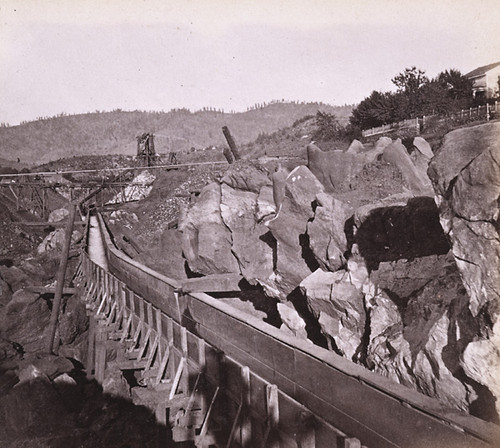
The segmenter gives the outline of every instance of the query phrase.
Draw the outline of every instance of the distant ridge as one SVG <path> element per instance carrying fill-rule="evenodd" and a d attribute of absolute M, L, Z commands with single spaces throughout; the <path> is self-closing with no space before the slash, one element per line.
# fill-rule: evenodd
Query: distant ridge
<path fill-rule="evenodd" d="M 238 144 L 244 144 L 253 141 L 262 133 L 271 133 L 284 127 L 290 126 L 297 120 L 307 115 L 315 115 L 318 110 L 335 114 L 340 120 L 346 120 L 352 111 L 352 106 L 338 107 L 320 103 L 273 102 L 241 113 L 228 113 L 212 110 L 192 112 L 186 109 L 178 109 L 168 112 L 116 111 L 108 112 L 98 112 L 75 115 L 65 115 L 24 123 L 18 126 L 0 127 L 0 157 L 11 160 L 20 159 L 22 163 L 39 164 L 62 158 L 83 155 L 127 154 L 132 156 L 136 150 L 136 136 L 145 132 L 154 132 L 156 136 L 156 147 L 158 152 L 182 151 L 194 147 L 200 147 L 224 145 L 225 141 L 221 130 L 222 126 L 228 126 Z"/>

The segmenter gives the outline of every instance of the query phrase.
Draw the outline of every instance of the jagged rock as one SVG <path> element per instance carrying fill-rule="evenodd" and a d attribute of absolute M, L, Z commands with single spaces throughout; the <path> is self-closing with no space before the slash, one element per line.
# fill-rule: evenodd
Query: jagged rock
<path fill-rule="evenodd" d="M 493 329 L 493 339 L 480 339 L 470 342 L 464 351 L 460 360 L 460 364 L 467 376 L 477 382 L 487 387 L 495 398 L 500 396 L 500 356 L 499 352 L 500 342 L 500 322 L 497 321 Z M 496 407 L 497 415 L 500 411 L 497 398 Z"/>
<path fill-rule="evenodd" d="M 303 339 L 307 339 L 306 323 L 300 316 L 291 303 L 288 302 L 284 303 L 278 303 L 277 306 L 278 312 L 283 323 L 281 329 L 281 330 L 291 334 L 296 337 Z"/>
<path fill-rule="evenodd" d="M 182 251 L 182 232 L 174 228 L 170 229 L 165 229 L 157 239 L 157 244 L 147 251 L 142 252 L 135 257 L 136 260 L 160 272 L 167 277 L 175 279 L 184 279 L 188 277 L 184 266 L 185 262 Z M 179 215 L 179 222 L 181 222 L 181 218 Z"/>
<path fill-rule="evenodd" d="M 0 441 L 12 441 L 20 438 L 24 439 L 35 438 L 40 441 L 43 436 L 50 436 L 55 433 L 66 430 L 71 426 L 72 418 L 65 408 L 58 393 L 48 379 L 43 376 L 38 376 L 28 381 L 21 382 L 0 400 L 0 420 L 2 424 L 0 428 Z"/>
<path fill-rule="evenodd" d="M 5 294 L 9 295 L 9 290 L 12 294 L 20 289 L 33 284 L 33 283 L 29 276 L 22 270 L 15 266 L 8 267 L 4 266 L 0 266 L 0 277 L 7 285 Z"/>
<path fill-rule="evenodd" d="M 318 179 L 324 187 L 326 192 L 332 192 L 344 188 L 348 188 L 355 176 L 361 172 L 365 163 L 365 159 L 363 155 L 358 154 L 346 153 L 342 151 L 333 151 L 325 152 L 311 142 L 307 147 L 308 166 L 310 170 Z"/>
<path fill-rule="evenodd" d="M 116 224 L 118 223 L 130 229 L 134 225 L 140 220 L 135 213 L 124 210 L 116 210 L 111 212 L 108 221 L 109 224 Z"/>
<path fill-rule="evenodd" d="M 369 317 L 369 344 L 367 351 L 366 363 L 368 367 L 386 375 L 396 380 L 401 383 L 411 383 L 411 381 L 404 381 L 404 377 L 400 368 L 405 366 L 399 366 L 397 362 L 392 362 L 394 355 L 403 353 L 409 353 L 409 345 L 407 341 L 403 349 L 403 338 L 402 334 L 403 328 L 403 324 L 402 317 L 396 304 L 374 285 L 374 293 L 365 295 L 366 307 Z"/>
<path fill-rule="evenodd" d="M 413 369 L 417 384 L 420 390 L 428 395 L 436 397 L 442 402 L 452 407 L 460 409 L 464 411 L 468 411 L 470 402 L 474 401 L 478 396 L 456 377 L 448 368 L 445 362 L 445 351 L 450 343 L 449 338 L 450 320 L 446 314 L 443 314 L 430 330 L 428 339 L 423 350 L 416 355 L 415 364 Z"/>
<path fill-rule="evenodd" d="M 50 223 L 61 221 L 69 216 L 69 211 L 65 208 L 61 208 L 53 211 L 49 214 L 48 221 Z"/>
<path fill-rule="evenodd" d="M 402 144 L 400 139 L 397 140 L 384 148 L 383 155 L 383 159 L 397 167 L 401 172 L 412 193 L 417 196 L 433 196 L 433 191 L 431 183 L 426 171 L 417 169 L 417 168 L 413 163 L 404 145 Z"/>
<path fill-rule="evenodd" d="M 346 152 L 349 153 L 357 154 L 362 153 L 365 151 L 364 145 L 358 140 L 354 139 L 356 140 L 353 140 Z"/>
<path fill-rule="evenodd" d="M 407 298 L 412 294 L 420 289 L 424 286 L 436 276 L 436 272 L 440 271 L 448 255 L 431 255 L 409 259 L 401 259 L 390 262 L 381 262 L 376 270 L 373 270 L 370 274 L 370 280 L 381 289 L 389 293 L 391 297 L 396 297 L 401 300 Z"/>
<path fill-rule="evenodd" d="M 107 368 L 107 374 L 104 381 L 102 385 L 103 389 L 103 393 L 108 394 L 115 397 L 121 397 L 125 399 L 130 399 L 131 396 L 130 387 L 126 380 L 123 376 L 119 366 L 115 362 L 110 362 Z"/>
<path fill-rule="evenodd" d="M 422 155 L 426 156 L 429 160 L 433 158 L 434 155 L 431 147 L 429 143 L 423 138 L 419 136 L 416 136 L 413 141 L 413 145 Z"/>
<path fill-rule="evenodd" d="M 452 407 L 467 410 L 473 401 L 477 399 L 477 393 L 460 377 L 459 356 L 474 332 L 474 323 L 467 309 L 467 297 L 461 284 L 457 269 L 452 258 L 448 256 L 443 264 L 443 268 L 436 273 L 435 278 L 430 281 L 420 290 L 413 293 L 405 310 L 397 304 L 374 284 L 365 297 L 366 306 L 369 311 L 370 336 L 366 362 L 371 369 L 389 377 L 402 384 L 415 388 L 428 395 L 436 397 L 442 402 Z"/>
<path fill-rule="evenodd" d="M 356 234 L 356 229 L 359 229 L 364 221 L 369 217 L 372 212 L 378 209 L 383 209 L 395 207 L 405 207 L 411 197 L 411 195 L 403 193 L 399 193 L 383 198 L 382 200 L 363 205 L 359 207 L 355 210 L 353 223 L 355 227 L 354 231 Z"/>
<path fill-rule="evenodd" d="M 232 241 L 231 233 L 222 220 L 220 208 L 221 194 L 220 184 L 212 183 L 203 188 L 197 201 L 188 212 L 185 221 L 178 226 L 182 232 L 182 243 L 183 253 L 189 265 L 191 271 L 207 275 L 221 273 L 240 273 L 238 262 L 231 251 Z"/>
<path fill-rule="evenodd" d="M 362 291 L 352 282 L 351 273 L 343 270 L 332 272 L 328 272 L 318 269 L 302 281 L 299 287 L 307 299 L 308 307 L 317 318 L 321 326 L 323 334 L 334 343 L 335 349 L 350 359 L 354 359 L 360 353 L 365 324 L 365 314 Z"/>
<path fill-rule="evenodd" d="M 88 319 L 84 303 L 79 299 L 77 295 L 72 295 L 67 301 L 59 318 L 59 337 L 62 344 L 67 345 L 75 341 L 77 337 L 85 332 L 88 328 Z"/>
<path fill-rule="evenodd" d="M 24 382 L 30 382 L 37 378 L 48 379 L 47 375 L 46 375 L 38 368 L 32 364 L 28 364 L 20 368 L 18 375 L 19 383 L 17 384 L 21 384 Z"/>
<path fill-rule="evenodd" d="M 0 307 L 1 307 L 7 304 L 10 300 L 12 296 L 12 291 L 10 287 L 0 276 Z"/>
<path fill-rule="evenodd" d="M 288 176 L 289 172 L 279 165 L 276 170 L 272 175 L 273 198 L 275 206 L 276 211 L 279 210 L 284 198 L 285 192 L 285 188 L 286 180 Z"/>
<path fill-rule="evenodd" d="M 273 273 L 273 257 L 272 248 L 265 242 L 263 236 L 269 231 L 265 225 L 258 223 L 254 214 L 257 207 L 257 194 L 251 191 L 245 191 L 229 187 L 228 185 L 222 184 L 221 189 L 221 200 L 220 207 L 222 219 L 224 223 L 231 232 L 232 242 L 231 249 L 239 264 L 240 270 L 242 274 L 249 282 L 253 283 L 255 278 L 262 277 L 266 278 Z"/>
<path fill-rule="evenodd" d="M 451 239 L 453 252 L 465 287 L 470 297 L 468 306 L 472 315 L 482 323 L 474 341 L 469 341 L 472 347 L 464 349 L 464 371 L 468 372 L 474 380 L 486 386 L 496 399 L 496 412 L 500 414 L 500 398 L 498 384 L 487 372 L 500 364 L 500 354 L 498 350 L 490 350 L 491 342 L 500 337 L 498 333 L 500 287 L 500 240 L 498 228 L 500 212 L 498 200 L 500 193 L 500 123 L 494 122 L 468 128 L 458 129 L 447 134 L 439 151 L 430 164 L 429 173 L 436 191 L 442 226 Z M 480 364 L 487 369 L 479 373 L 473 363 L 481 351 L 485 355 Z"/>
<path fill-rule="evenodd" d="M 383 153 L 383 151 L 388 145 L 392 144 L 392 139 L 388 137 L 384 136 L 382 137 L 380 137 L 375 144 L 375 148 L 374 149 L 380 153 Z"/>
<path fill-rule="evenodd" d="M 48 325 L 50 318 L 50 312 L 46 302 L 37 294 L 24 290 L 20 290 L 14 293 L 10 302 L 2 309 L 0 309 L 0 329 L 2 336 L 21 345 L 27 353 L 42 350 L 44 342 L 44 332 Z"/>
<path fill-rule="evenodd" d="M 28 356 L 23 361 L 20 366 L 21 371 L 38 372 L 33 378 L 37 376 L 43 375 L 52 380 L 65 373 L 71 372 L 74 368 L 73 363 L 67 358 L 40 352 L 34 355 Z M 21 373 L 20 378 L 21 380 Z"/>
<path fill-rule="evenodd" d="M 237 190 L 241 190 L 256 193 L 258 194 L 263 186 L 271 186 L 272 184 L 267 171 L 261 166 L 255 162 L 242 159 L 233 164 L 229 170 L 227 170 L 221 182 Z"/>
<path fill-rule="evenodd" d="M 64 243 L 65 237 L 65 229 L 56 229 L 47 236 L 37 248 L 37 253 L 41 254 L 57 249 L 61 249 Z M 75 244 L 82 239 L 83 236 L 81 232 L 77 230 L 72 231 L 71 244 Z"/>
<path fill-rule="evenodd" d="M 257 207 L 255 212 L 255 216 L 258 223 L 265 219 L 275 215 L 277 208 L 275 204 L 274 198 L 273 187 L 265 185 L 260 190 L 259 194 L 257 198 Z"/>
<path fill-rule="evenodd" d="M 407 259 L 435 254 L 446 254 L 449 250 L 449 244 L 440 225 L 438 211 L 433 199 L 428 197 L 418 197 L 408 200 L 407 205 L 401 205 L 400 201 L 387 203 L 392 205 L 384 206 L 387 202 L 372 204 L 362 207 L 355 212 L 354 220 L 353 240 L 358 244 L 361 255 L 366 259 L 371 269 L 376 269 L 380 262 L 397 260 L 402 258 Z"/>
<path fill-rule="evenodd" d="M 429 171 L 439 195 L 438 201 L 442 226 L 451 237 L 453 250 L 466 287 L 471 297 L 471 311 L 476 316 L 485 304 L 500 297 L 500 243 L 498 233 L 498 221 L 500 213 L 498 198 L 500 194 L 500 123 L 492 123 L 454 131 L 446 135 L 442 148 L 431 164 Z"/>
<path fill-rule="evenodd" d="M 304 166 L 299 166 L 290 173 L 287 179 L 285 187 L 285 196 L 280 209 L 276 217 L 266 223 L 276 241 L 276 259 L 273 274 L 267 278 L 260 278 L 259 281 L 265 289 L 268 295 L 284 300 L 298 285 L 306 277 L 315 269 L 317 264 L 313 257 L 309 257 L 308 248 L 306 242 L 306 235 L 307 223 L 314 215 L 312 204 L 315 200 L 318 193 L 323 192 L 323 187 L 315 176 Z M 310 268 L 307 263 L 314 263 Z"/>
<path fill-rule="evenodd" d="M 152 190 L 152 184 L 157 177 L 148 171 L 146 170 L 134 177 L 132 181 L 132 185 L 128 185 L 120 192 L 107 202 L 107 204 L 112 204 L 131 201 L 137 201 L 148 197 Z"/>
<path fill-rule="evenodd" d="M 498 149 L 498 145 L 500 130 L 500 123 L 495 122 L 475 126 L 453 130 L 445 136 L 439 149 L 433 159 L 429 168 L 429 175 L 433 182 L 433 184 L 439 194 L 444 195 L 454 180 L 461 172 L 466 167 L 479 155 L 485 153 L 489 153 L 496 159 L 495 155 Z"/>
<path fill-rule="evenodd" d="M 307 222 L 307 234 L 309 237 L 309 245 L 318 263 L 323 269 L 334 271 L 340 268 L 346 261 L 344 257 L 344 253 L 347 249 L 347 241 L 345 233 L 346 220 L 354 213 L 351 208 L 346 204 L 325 193 L 321 193 L 316 196 L 316 201 L 317 205 L 314 214 L 314 220 Z"/>

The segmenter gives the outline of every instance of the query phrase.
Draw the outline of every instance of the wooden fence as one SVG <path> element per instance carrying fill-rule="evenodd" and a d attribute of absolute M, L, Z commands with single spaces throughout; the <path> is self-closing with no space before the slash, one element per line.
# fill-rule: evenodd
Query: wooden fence
<path fill-rule="evenodd" d="M 362 136 L 367 137 L 384 134 L 401 130 L 413 130 L 418 134 L 422 131 L 429 122 L 437 120 L 442 121 L 450 120 L 457 123 L 461 123 L 471 121 L 488 121 L 493 118 L 500 118 L 500 105 L 496 101 L 493 105 L 487 104 L 482 106 L 478 106 L 474 108 L 464 109 L 458 112 L 454 112 L 450 113 L 445 116 L 439 115 L 424 116 L 420 118 L 408 119 L 396 123 L 392 123 L 369 129 L 362 131 Z"/>

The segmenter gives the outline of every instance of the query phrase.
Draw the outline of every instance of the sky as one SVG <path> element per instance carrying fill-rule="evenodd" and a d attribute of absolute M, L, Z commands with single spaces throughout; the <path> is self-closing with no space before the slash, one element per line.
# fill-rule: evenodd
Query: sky
<path fill-rule="evenodd" d="M 158 111 L 185 107 L 195 111 L 204 107 L 241 111 L 252 105 L 273 100 L 319 101 L 334 105 L 358 103 L 374 90 L 388 91 L 394 89 L 391 79 L 407 67 L 416 66 L 431 77 L 446 69 L 455 68 L 465 73 L 483 65 L 500 61 L 500 7 L 497 0 L 221 0 L 0 0 L 0 122 L 13 125 L 39 117 L 120 109 Z"/>

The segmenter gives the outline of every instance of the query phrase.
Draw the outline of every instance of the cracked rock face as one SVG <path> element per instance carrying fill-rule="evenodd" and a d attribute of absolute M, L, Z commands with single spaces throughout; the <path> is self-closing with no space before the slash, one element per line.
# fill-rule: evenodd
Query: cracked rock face
<path fill-rule="evenodd" d="M 500 388 L 498 382 L 498 368 L 500 364 L 500 351 L 493 341 L 498 341 L 499 335 L 500 265 L 499 208 L 500 186 L 500 123 L 496 122 L 453 131 L 445 136 L 442 147 L 429 166 L 429 174 L 433 181 L 437 194 L 436 202 L 439 208 L 442 226 L 452 242 L 452 250 L 464 284 L 470 298 L 469 308 L 472 315 L 483 323 L 480 334 L 465 349 L 461 362 L 462 367 L 469 376 L 487 387 L 496 399 L 497 412 L 500 412 Z"/>
<path fill-rule="evenodd" d="M 303 252 L 309 250 L 306 233 L 308 221 L 314 217 L 314 211 L 312 205 L 318 194 L 323 192 L 323 187 L 316 177 L 304 166 L 298 166 L 286 178 L 284 198 L 276 217 L 266 223 L 276 242 L 276 257 L 273 276 L 262 281 L 263 286 L 270 295 L 284 300 L 300 283 L 306 277 L 317 267 L 314 258 Z"/>

